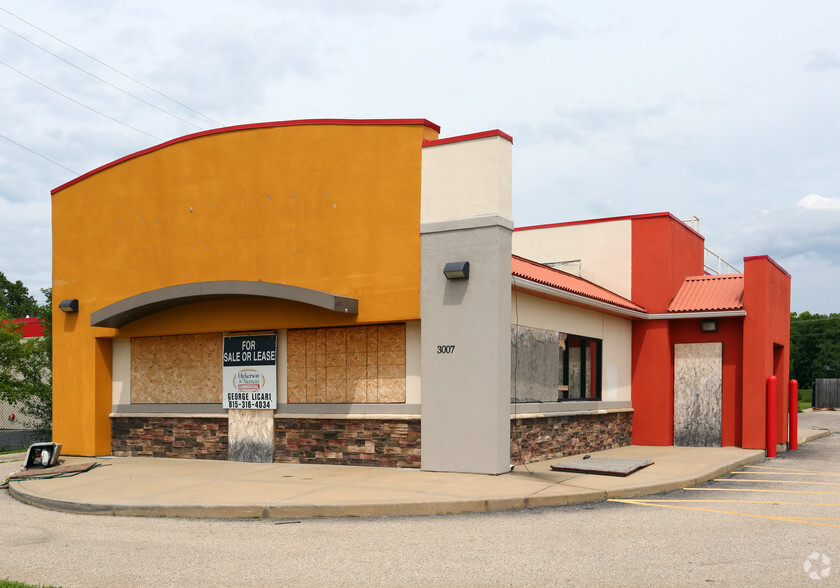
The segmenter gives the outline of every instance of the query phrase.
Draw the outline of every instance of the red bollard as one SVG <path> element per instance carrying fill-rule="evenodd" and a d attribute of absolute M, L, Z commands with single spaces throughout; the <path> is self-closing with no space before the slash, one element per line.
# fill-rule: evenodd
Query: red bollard
<path fill-rule="evenodd" d="M 766 453 L 767 457 L 777 457 L 776 440 L 776 386 L 777 380 L 776 376 L 772 375 L 767 378 L 766 393 Z"/>
<path fill-rule="evenodd" d="M 789 443 L 788 445 L 790 450 L 798 450 L 798 381 L 794 379 L 789 381 Z"/>

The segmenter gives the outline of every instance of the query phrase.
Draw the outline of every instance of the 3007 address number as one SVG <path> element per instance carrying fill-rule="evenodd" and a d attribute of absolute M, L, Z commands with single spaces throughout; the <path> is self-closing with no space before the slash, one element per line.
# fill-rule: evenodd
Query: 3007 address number
<path fill-rule="evenodd" d="M 453 354 L 455 349 L 455 345 L 438 345 L 437 348 L 437 353 L 440 354 Z"/>

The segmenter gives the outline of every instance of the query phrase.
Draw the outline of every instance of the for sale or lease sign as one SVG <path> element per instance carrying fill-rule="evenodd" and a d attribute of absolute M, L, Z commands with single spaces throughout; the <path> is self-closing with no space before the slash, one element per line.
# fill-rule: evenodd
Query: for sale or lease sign
<path fill-rule="evenodd" d="M 249 335 L 224 337 L 223 348 L 223 409 L 276 409 L 277 386 L 276 381 L 276 335 Z"/>

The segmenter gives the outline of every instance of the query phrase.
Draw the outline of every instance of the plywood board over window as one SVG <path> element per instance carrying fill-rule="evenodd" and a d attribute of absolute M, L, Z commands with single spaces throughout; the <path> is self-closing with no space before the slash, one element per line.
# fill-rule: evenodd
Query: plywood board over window
<path fill-rule="evenodd" d="M 544 402 L 601 400 L 602 340 L 553 331 L 512 324 L 511 353 L 511 402 L 525 402 L 529 403 Z"/>
<path fill-rule="evenodd" d="M 221 403 L 222 385 L 222 334 L 203 334 L 157 337 L 131 338 L 131 400 L 132 404 L 149 403 Z"/>
<path fill-rule="evenodd" d="M 722 446 L 722 342 L 709 342 L 710 343 L 674 344 L 674 446 Z"/>
<path fill-rule="evenodd" d="M 289 330 L 287 334 L 287 382 L 289 403 L 404 403 L 406 396 L 406 324 L 388 324 L 370 326 Z"/>

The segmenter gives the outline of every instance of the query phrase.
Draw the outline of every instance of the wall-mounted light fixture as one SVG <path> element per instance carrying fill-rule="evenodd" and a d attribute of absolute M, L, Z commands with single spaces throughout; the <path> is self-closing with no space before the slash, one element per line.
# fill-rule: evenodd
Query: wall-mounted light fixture
<path fill-rule="evenodd" d="M 78 299 L 66 299 L 68 300 L 63 300 L 59 303 L 59 307 L 63 312 L 68 313 L 74 313 L 78 312 Z"/>
<path fill-rule="evenodd" d="M 707 319 L 705 320 L 701 320 L 701 332 L 717 332 L 717 319 Z"/>
<path fill-rule="evenodd" d="M 446 263 L 443 272 L 447 279 L 451 280 L 458 279 L 465 279 L 469 278 L 469 267 L 470 265 L 468 261 L 462 261 L 458 262 L 452 262 Z"/>

